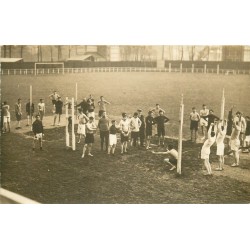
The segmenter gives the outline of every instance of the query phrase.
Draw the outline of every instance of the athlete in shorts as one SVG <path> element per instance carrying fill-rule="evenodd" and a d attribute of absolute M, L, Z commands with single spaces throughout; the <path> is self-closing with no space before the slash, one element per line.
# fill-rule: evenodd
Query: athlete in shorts
<path fill-rule="evenodd" d="M 42 121 L 45 114 L 45 106 L 44 99 L 40 99 L 40 102 L 38 104 L 38 111 L 41 121 Z"/>
<path fill-rule="evenodd" d="M 59 97 L 60 97 L 58 93 L 56 92 L 58 91 L 53 91 L 53 93 L 48 96 L 52 99 L 51 100 L 53 105 L 55 105 Z"/>
<path fill-rule="evenodd" d="M 238 121 L 234 121 L 233 125 L 233 129 L 230 142 L 230 146 L 233 153 L 234 159 L 234 163 L 230 166 L 234 167 L 238 167 L 239 165 L 239 156 L 240 140 L 239 138 L 241 130 L 241 123 Z"/>
<path fill-rule="evenodd" d="M 198 128 L 198 124 L 200 120 L 200 116 L 198 112 L 197 113 L 195 106 L 194 108 L 193 106 L 192 111 L 190 114 L 190 125 L 191 137 L 191 141 L 193 141 L 193 131 L 194 133 L 194 141 L 196 144 L 197 134 Z"/>
<path fill-rule="evenodd" d="M 201 150 L 201 159 L 204 160 L 204 165 L 207 170 L 207 174 L 204 175 L 212 175 L 212 171 L 210 162 L 209 161 L 210 149 L 211 147 L 214 143 L 216 139 L 216 133 L 213 131 L 211 130 L 214 130 L 214 125 L 212 122 L 208 131 L 208 138 L 204 143 Z"/>
<path fill-rule="evenodd" d="M 79 110 L 80 114 L 78 116 L 78 126 L 77 133 L 79 136 L 79 138 L 78 143 L 82 142 L 81 141 L 82 136 L 84 139 L 86 135 L 86 123 L 88 122 L 89 118 L 84 114 L 82 109 Z"/>
<path fill-rule="evenodd" d="M 105 112 L 106 112 L 106 105 L 107 103 L 109 106 L 110 102 L 109 102 L 106 100 L 105 100 L 103 96 L 100 96 L 100 100 L 98 101 L 99 109 L 99 117 L 102 117 L 102 113 Z"/>
<path fill-rule="evenodd" d="M 206 128 L 208 124 L 207 119 L 201 117 L 206 116 L 209 114 L 209 108 L 208 110 L 205 103 L 204 105 L 203 103 L 202 108 L 200 111 L 200 118 L 201 116 L 200 121 L 201 131 L 203 136 L 202 139 L 203 141 L 205 138 L 205 134 Z"/>
<path fill-rule="evenodd" d="M 42 122 L 40 118 L 40 115 L 36 115 L 36 119 L 33 123 L 32 126 L 32 130 L 34 134 L 33 147 L 33 152 L 35 149 L 35 145 L 37 140 L 39 141 L 40 149 L 41 151 L 42 149 L 42 139 L 44 135 L 43 132 L 43 126 Z"/>
<path fill-rule="evenodd" d="M 112 120 L 112 124 L 110 128 L 109 129 L 109 141 L 108 154 L 110 154 L 110 153 L 114 156 L 116 146 L 117 142 L 117 135 L 116 135 L 118 131 L 119 127 L 119 126 L 116 125 L 116 121 L 114 120 Z"/>
<path fill-rule="evenodd" d="M 148 114 L 148 115 L 145 120 L 146 128 L 146 148 L 147 150 L 151 148 L 150 146 L 150 142 L 152 137 L 152 128 L 155 123 L 153 115 L 153 111 L 149 111 Z"/>
<path fill-rule="evenodd" d="M 63 102 L 61 101 L 61 97 L 58 97 L 58 99 L 55 103 L 54 106 L 55 104 L 55 108 L 54 121 L 53 126 L 55 126 L 56 120 L 58 116 L 58 124 L 57 124 L 59 127 L 60 123 L 60 119 L 62 114 Z"/>
<path fill-rule="evenodd" d="M 142 123 L 140 119 L 138 118 L 138 114 L 136 111 L 130 121 L 131 137 L 131 146 L 133 145 L 135 148 L 138 144 L 138 141 L 140 128 Z"/>
<path fill-rule="evenodd" d="M 129 120 L 126 113 L 122 113 L 122 118 L 119 124 L 120 129 L 121 133 L 121 154 L 126 153 L 127 153 L 127 144 L 129 139 L 130 127 L 130 118 Z"/>
<path fill-rule="evenodd" d="M 154 120 L 157 125 L 158 144 L 159 147 L 161 144 L 161 137 L 162 139 L 162 145 L 164 146 L 165 130 L 165 122 L 166 124 L 169 120 L 169 118 L 167 118 L 167 117 L 163 115 L 163 111 L 161 110 L 160 109 L 159 116 L 154 118 Z"/>
<path fill-rule="evenodd" d="M 165 152 L 158 152 L 152 151 L 152 153 L 157 154 L 162 154 L 170 156 L 170 158 L 166 158 L 164 159 L 164 163 L 166 163 L 171 166 L 170 171 L 171 171 L 177 168 L 178 153 L 179 152 L 172 147 L 174 146 L 170 144 L 169 146 L 168 144 L 168 147 Z"/>
<path fill-rule="evenodd" d="M 216 141 L 217 147 L 217 151 L 216 153 L 219 159 L 219 166 L 214 170 L 221 171 L 223 170 L 224 158 L 224 147 L 225 149 L 224 143 L 224 139 L 226 135 L 227 127 L 227 122 L 225 119 L 224 124 L 224 126 L 221 120 L 218 124 L 217 136 Z"/>
<path fill-rule="evenodd" d="M 94 133 L 96 130 L 97 129 L 95 123 L 94 124 L 94 119 L 93 117 L 89 117 L 89 120 L 86 125 L 86 134 L 85 143 L 83 149 L 82 158 L 86 157 L 85 156 L 85 153 L 87 149 L 88 151 L 88 156 L 94 157 L 93 156 L 91 153 L 92 146 L 94 142 Z"/>
<path fill-rule="evenodd" d="M 5 100 L 2 107 L 2 115 L 1 119 L 3 119 L 3 133 L 6 133 L 8 129 L 8 132 L 10 132 L 10 107 Z"/>
<path fill-rule="evenodd" d="M 15 113 L 17 122 L 17 126 L 16 129 L 21 129 L 21 124 L 22 114 L 22 110 L 21 99 L 19 98 L 17 103 L 15 105 Z"/>

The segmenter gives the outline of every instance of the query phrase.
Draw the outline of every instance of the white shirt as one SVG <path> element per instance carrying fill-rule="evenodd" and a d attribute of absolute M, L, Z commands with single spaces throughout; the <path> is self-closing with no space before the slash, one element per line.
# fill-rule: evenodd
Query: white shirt
<path fill-rule="evenodd" d="M 45 103 L 38 103 L 38 110 L 40 111 L 44 111 L 45 113 Z"/>
<path fill-rule="evenodd" d="M 134 118 L 136 117 L 132 117 L 130 123 L 132 133 L 133 132 L 139 132 L 139 128 L 140 128 L 142 123 L 140 119 L 138 117 Z"/>

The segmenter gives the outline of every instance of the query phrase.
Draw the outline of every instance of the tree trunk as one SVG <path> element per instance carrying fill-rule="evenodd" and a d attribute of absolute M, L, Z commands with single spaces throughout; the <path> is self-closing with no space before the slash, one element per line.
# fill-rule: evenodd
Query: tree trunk
<path fill-rule="evenodd" d="M 58 61 L 62 60 L 61 59 L 61 55 L 62 57 L 61 52 L 62 54 L 61 50 L 61 46 L 56 47 L 58 48 Z"/>
<path fill-rule="evenodd" d="M 12 46 L 10 44 L 9 49 L 9 56 L 11 59 L 12 55 Z"/>
<path fill-rule="evenodd" d="M 23 58 L 23 50 L 24 46 L 22 44 L 20 47 L 20 57 Z"/>
<path fill-rule="evenodd" d="M 8 46 L 4 45 L 3 47 L 4 53 L 4 58 L 6 58 L 6 54 L 7 50 L 6 47 Z"/>
<path fill-rule="evenodd" d="M 71 46 L 69 44 L 69 56 L 68 56 L 70 59 L 71 55 Z"/>
<path fill-rule="evenodd" d="M 54 47 L 50 46 L 50 50 L 51 62 L 53 62 L 53 48 Z"/>

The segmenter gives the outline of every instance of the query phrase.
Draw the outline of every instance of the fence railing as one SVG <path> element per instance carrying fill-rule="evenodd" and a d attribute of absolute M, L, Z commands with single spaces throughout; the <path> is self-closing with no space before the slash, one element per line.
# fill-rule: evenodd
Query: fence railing
<path fill-rule="evenodd" d="M 240 74 L 250 74 L 250 70 L 244 69 L 227 69 L 211 68 L 203 67 L 205 68 L 198 67 L 196 68 L 192 67 L 192 68 L 174 67 L 169 66 L 165 68 L 147 67 L 104 67 L 82 68 L 51 68 L 35 69 L 20 69 L 1 69 L 0 74 L 3 75 L 45 75 L 74 74 L 81 73 L 104 72 L 155 72 L 178 73 L 201 73 L 205 74 L 209 73 L 216 74 L 235 74 L 233 75 Z"/>

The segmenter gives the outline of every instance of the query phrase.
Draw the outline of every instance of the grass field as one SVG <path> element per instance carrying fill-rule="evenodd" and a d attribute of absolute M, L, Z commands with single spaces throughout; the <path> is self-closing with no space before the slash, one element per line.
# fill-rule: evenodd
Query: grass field
<path fill-rule="evenodd" d="M 43 203 L 250 203 L 250 173 L 249 158 L 242 155 L 241 168 L 233 169 L 229 166 L 232 162 L 232 158 L 226 158 L 225 172 L 220 173 L 214 172 L 213 178 L 207 178 L 202 175 L 201 162 L 197 158 L 201 145 L 184 142 L 183 149 L 183 174 L 179 177 L 172 173 L 163 164 L 163 157 L 154 155 L 148 151 L 130 148 L 128 155 L 120 155 L 118 144 L 116 156 L 111 158 L 100 152 L 99 139 L 97 134 L 93 152 L 96 157 L 92 158 L 81 159 L 82 145 L 77 145 L 77 150 L 73 152 L 65 148 L 64 126 L 52 129 L 46 126 L 45 134 L 44 151 L 32 153 L 31 148 L 32 140 L 30 132 L 4 134 L 1 139 L 2 152 L 1 159 L 2 187 Z M 40 98 L 44 98 L 48 110 L 47 115 L 51 115 L 50 109 L 51 105 L 48 95 L 55 89 L 64 97 L 72 97 L 75 93 L 75 83 L 78 82 L 78 95 L 79 99 L 92 93 L 96 100 L 102 95 L 113 104 L 108 107 L 108 114 L 118 120 L 122 112 L 132 113 L 138 108 L 142 108 L 144 113 L 158 102 L 166 111 L 166 115 L 170 118 L 170 122 L 167 126 L 167 134 L 176 138 L 178 129 L 178 118 L 180 95 L 184 93 L 185 114 L 184 137 L 189 139 L 189 125 L 188 116 L 192 106 L 196 106 L 198 110 L 204 102 L 219 115 L 222 88 L 225 88 L 226 104 L 226 113 L 233 104 L 244 113 L 248 114 L 249 103 L 250 77 L 246 75 L 236 76 L 193 74 L 141 73 L 91 73 L 87 74 L 71 74 L 63 76 L 2 76 L 2 101 L 7 100 L 13 110 L 14 104 L 20 96 L 24 104 L 29 97 L 29 84 L 33 85 L 33 95 L 35 106 Z M 213 147 L 211 156 L 214 169 L 216 160 L 215 147 Z M 176 147 L 178 142 L 169 138 L 173 142 Z"/>

